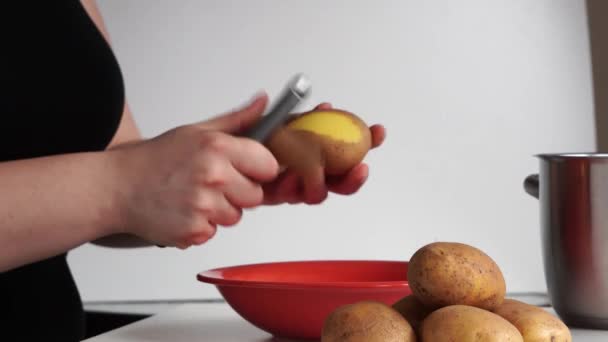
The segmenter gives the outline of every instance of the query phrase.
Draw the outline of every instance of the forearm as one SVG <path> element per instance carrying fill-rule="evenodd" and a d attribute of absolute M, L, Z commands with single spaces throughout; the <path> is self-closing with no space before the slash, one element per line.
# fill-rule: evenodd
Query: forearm
<path fill-rule="evenodd" d="M 121 179 L 114 154 L 110 152 L 95 152 L 64 155 L 30 159 L 0 163 L 0 272 L 65 252 L 86 242 L 94 240 L 110 234 L 121 232 L 121 189 L 117 181 Z"/>

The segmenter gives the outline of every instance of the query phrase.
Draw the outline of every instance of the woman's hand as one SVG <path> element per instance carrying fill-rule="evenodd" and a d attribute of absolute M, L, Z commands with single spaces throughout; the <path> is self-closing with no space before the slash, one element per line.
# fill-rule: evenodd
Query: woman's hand
<path fill-rule="evenodd" d="M 240 221 L 243 208 L 251 208 L 263 203 L 264 195 L 261 183 L 275 179 L 279 170 L 278 163 L 268 149 L 253 140 L 235 136 L 260 118 L 269 99 L 264 95 L 257 98 L 245 108 L 201 123 L 179 127 L 150 140 L 113 150 L 124 174 L 123 211 L 123 233 L 130 233 L 157 244 L 182 248 L 202 244 L 215 235 L 217 225 L 230 226 Z"/>
<path fill-rule="evenodd" d="M 350 170 L 346 175 L 338 177 L 332 176 L 324 176 L 324 184 L 318 184 L 319 182 L 310 185 L 304 186 L 301 178 L 293 171 L 288 169 L 281 173 L 277 179 L 264 185 L 264 203 L 268 205 L 273 205 L 285 203 L 295 204 L 299 203 L 316 204 L 323 202 L 327 197 L 329 192 L 344 195 L 349 195 L 358 191 L 363 185 L 367 179 L 369 170 L 365 163 L 361 163 Z M 380 146 L 383 142 L 385 138 L 385 128 L 381 125 L 378 124 L 370 126 L 372 141 L 372 149 Z M 330 109 L 333 107 L 328 103 L 322 103 L 314 109 Z M 318 169 L 318 174 L 323 174 L 323 169 Z"/>

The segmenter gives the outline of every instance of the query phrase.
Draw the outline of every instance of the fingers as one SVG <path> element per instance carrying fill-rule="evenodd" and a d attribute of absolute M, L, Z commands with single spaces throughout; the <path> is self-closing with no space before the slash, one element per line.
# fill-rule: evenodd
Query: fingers
<path fill-rule="evenodd" d="M 214 237 L 217 231 L 217 230 L 216 226 L 212 225 L 210 225 L 210 233 L 206 233 L 198 234 L 194 235 L 189 238 L 189 244 L 194 245 L 201 245 L 205 243 L 209 240 Z"/>
<path fill-rule="evenodd" d="M 242 209 L 235 206 L 227 200 L 223 193 L 220 192 L 216 192 L 215 207 L 209 214 L 208 218 L 211 223 L 220 225 L 226 227 L 232 226 L 238 223 L 242 216 Z"/>
<path fill-rule="evenodd" d="M 245 138 L 236 138 L 235 136 L 234 141 L 226 151 L 226 155 L 236 170 L 244 175 L 257 181 L 264 182 L 272 180 L 276 177 L 279 171 L 279 163 L 271 152 L 261 144 L 253 140 Z"/>
<path fill-rule="evenodd" d="M 242 216 L 242 209 L 259 205 L 263 200 L 263 192 L 260 184 L 254 182 L 274 179 L 278 172 L 279 166 L 273 155 L 262 145 L 250 139 L 236 137 L 222 132 L 203 130 L 197 131 L 200 148 L 188 162 L 193 171 L 192 176 L 196 185 L 196 189 L 192 198 L 189 202 L 199 214 L 197 220 L 202 220 L 203 231 L 192 232 L 176 245 L 180 248 L 186 248 L 191 245 L 202 244 L 211 238 L 216 233 L 216 225 L 229 226 L 237 224 Z"/>
<path fill-rule="evenodd" d="M 217 231 L 217 228 L 215 224 L 207 222 L 200 227 L 197 231 L 192 233 L 177 244 L 176 247 L 180 249 L 186 249 L 193 245 L 201 245 L 205 243 L 214 237 Z"/>
<path fill-rule="evenodd" d="M 235 137 L 228 134 L 218 133 L 203 132 L 201 145 L 202 153 L 204 160 L 202 161 L 203 167 L 209 169 L 214 167 L 213 165 L 228 161 L 238 172 L 251 179 L 262 182 L 268 181 L 273 179 L 277 176 L 279 168 L 278 162 L 270 151 L 261 144 L 253 140 L 245 138 Z M 213 176 L 217 176 L 220 171 L 214 170 Z M 227 171 L 222 168 L 221 172 Z"/>
<path fill-rule="evenodd" d="M 328 195 L 328 189 L 325 183 L 325 178 L 323 166 L 318 166 L 307 170 L 303 173 L 297 173 L 291 170 L 285 172 L 272 182 L 264 185 L 264 204 L 273 205 L 287 203 L 294 204 L 303 202 L 307 204 L 318 204 L 324 201 Z"/>
<path fill-rule="evenodd" d="M 213 188 L 203 188 L 197 194 L 194 205 L 199 212 L 203 214 L 204 219 L 212 225 L 231 226 L 239 222 L 242 216 L 242 210 L 236 207 L 229 202 L 221 191 Z"/>
<path fill-rule="evenodd" d="M 270 151 L 260 144 L 250 139 L 234 137 L 228 134 L 216 132 L 204 132 L 199 157 L 193 166 L 197 170 L 194 177 L 201 188 L 201 194 L 197 204 L 199 209 L 206 214 L 207 219 L 214 223 L 225 226 L 236 224 L 242 215 L 242 208 L 248 208 L 256 206 L 262 203 L 264 194 L 261 185 L 257 182 L 275 179 L 280 166 Z M 218 195 L 211 196 L 207 193 L 214 190 Z M 209 203 L 204 203 L 205 199 Z"/>
<path fill-rule="evenodd" d="M 304 202 L 308 204 L 318 204 L 322 202 L 327 198 L 328 194 L 328 190 L 326 186 L 325 181 L 324 167 L 321 164 L 316 166 L 312 167 L 304 173 L 302 177 L 304 197 Z"/>
<path fill-rule="evenodd" d="M 294 171 L 288 171 L 281 173 L 274 181 L 263 185 L 263 190 L 264 194 L 263 203 L 267 205 L 273 205 L 285 203 L 289 203 L 292 204 L 300 202 L 301 195 L 300 182 L 299 176 Z"/>
<path fill-rule="evenodd" d="M 259 205 L 263 200 L 263 192 L 260 184 L 250 178 L 267 179 L 275 178 L 278 168 L 278 164 L 272 155 L 268 156 L 269 152 L 265 152 L 265 148 L 257 146 L 252 140 L 230 137 L 219 136 L 205 148 L 199 159 L 193 166 L 198 170 L 195 175 L 196 183 L 203 188 L 209 188 L 214 189 L 222 193 L 230 203 L 239 208 L 247 208 Z M 261 149 L 263 152 L 255 152 Z M 247 147 L 248 143 L 253 146 Z"/>
<path fill-rule="evenodd" d="M 240 208 L 251 208 L 263 203 L 264 195 L 261 185 L 252 181 L 241 174 L 232 167 L 227 170 L 229 180 L 223 185 L 219 189 L 224 195 L 227 200 L 233 205 Z"/>
<path fill-rule="evenodd" d="M 206 130 L 214 130 L 234 134 L 242 132 L 253 125 L 262 115 L 268 102 L 268 97 L 266 93 L 257 94 L 250 103 L 243 108 L 225 114 L 200 123 L 197 125 Z"/>
<path fill-rule="evenodd" d="M 196 229 L 191 231 L 192 232 L 175 245 L 178 249 L 186 249 L 192 245 L 200 245 L 205 243 L 209 240 L 214 237 L 217 231 L 217 224 L 226 227 L 236 225 L 241 219 L 243 210 L 233 205 L 225 198 L 223 193 L 212 189 L 208 189 L 199 193 L 198 200 L 194 205 L 202 215 L 201 222 Z"/>
<path fill-rule="evenodd" d="M 332 108 L 332 106 L 331 104 L 327 102 L 323 102 L 315 107 L 315 110 L 327 110 Z"/>
<path fill-rule="evenodd" d="M 304 202 L 310 204 L 317 204 L 323 201 L 327 196 L 327 191 L 342 195 L 350 195 L 359 191 L 366 181 L 369 174 L 369 167 L 365 164 L 360 164 L 352 169 L 350 172 L 343 176 L 325 176 L 325 186 L 321 177 L 318 172 L 313 176 L 309 176 L 304 185 L 300 181 L 302 177 L 290 170 L 283 173 L 274 181 L 263 185 L 264 193 L 264 204 L 269 205 L 275 205 L 284 203 L 288 203 L 292 204 Z"/>
<path fill-rule="evenodd" d="M 348 195 L 352 194 L 356 192 L 360 189 L 367 179 L 369 172 L 369 167 L 365 164 L 359 164 L 352 169 L 344 176 L 333 178 L 328 178 L 327 183 L 328 189 L 332 192 L 343 195 Z"/>
<path fill-rule="evenodd" d="M 370 147 L 374 148 L 378 147 L 384 142 L 386 134 L 385 128 L 381 125 L 372 125 L 370 128 L 372 139 L 372 146 Z"/>

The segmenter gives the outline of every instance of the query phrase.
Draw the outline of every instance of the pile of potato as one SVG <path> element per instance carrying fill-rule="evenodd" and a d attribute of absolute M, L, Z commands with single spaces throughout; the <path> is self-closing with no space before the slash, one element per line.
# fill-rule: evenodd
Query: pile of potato
<path fill-rule="evenodd" d="M 541 308 L 511 299 L 505 298 L 506 284 L 500 268 L 490 257 L 477 248 L 465 244 L 450 242 L 435 242 L 422 247 L 411 257 L 408 270 L 408 279 L 412 293 L 390 306 L 376 301 L 365 301 L 339 307 L 326 318 L 322 333 L 322 342 L 340 341 L 392 342 L 480 341 L 489 342 L 507 341 L 520 342 L 571 342 L 572 338 L 569 329 L 560 319 Z"/>

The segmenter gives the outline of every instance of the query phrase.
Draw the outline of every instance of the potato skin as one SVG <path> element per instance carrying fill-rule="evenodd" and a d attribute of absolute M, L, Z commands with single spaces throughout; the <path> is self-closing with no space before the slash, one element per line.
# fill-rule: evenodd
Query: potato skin
<path fill-rule="evenodd" d="M 413 293 L 422 303 L 432 308 L 438 308 L 446 306 L 459 304 L 473 306 L 488 310 L 492 310 L 502 304 L 506 291 L 506 285 L 502 272 L 496 263 L 487 255 L 479 249 L 465 244 L 453 242 L 435 242 L 426 245 L 416 251 L 410 260 L 408 268 L 408 280 Z"/>
<path fill-rule="evenodd" d="M 416 342 L 416 337 L 411 326 L 399 313 L 389 306 L 383 303 L 374 301 L 363 301 L 357 303 L 341 306 L 335 310 L 326 318 L 322 332 L 321 342 Z"/>
<path fill-rule="evenodd" d="M 301 176 L 306 177 L 312 175 L 314 176 L 316 171 L 324 162 L 322 147 L 318 142 L 312 141 L 307 132 L 301 131 L 295 131 L 283 127 L 276 130 L 268 139 L 266 143 L 267 146 L 277 160 L 283 167 L 287 167 L 297 173 Z"/>
<path fill-rule="evenodd" d="M 419 301 L 414 295 L 410 294 L 393 304 L 392 307 L 404 317 L 413 328 L 418 336 L 420 332 L 420 326 L 423 321 L 432 311 L 432 309 L 426 306 Z"/>
<path fill-rule="evenodd" d="M 371 135 L 367 129 L 364 134 L 364 138 L 358 143 L 354 144 L 353 143 L 337 142 L 325 137 L 313 137 L 313 139 L 317 139 L 323 148 L 325 164 L 325 174 L 337 176 L 346 174 L 351 169 L 360 163 L 364 158 L 371 146 Z"/>
<path fill-rule="evenodd" d="M 290 130 L 305 132 L 304 136 L 311 141 L 311 145 L 318 144 L 322 149 L 325 173 L 326 175 L 342 175 L 361 162 L 371 147 L 371 131 L 364 121 L 354 114 L 345 110 L 335 109 L 329 110 L 315 110 L 304 113 L 288 123 L 286 127 Z M 295 129 L 294 126 L 300 119 L 313 114 L 321 112 L 325 112 L 342 115 L 350 120 L 361 132 L 361 139 L 356 143 L 334 140 L 329 137 L 321 135 L 317 135 L 309 131 Z"/>
<path fill-rule="evenodd" d="M 502 305 L 501 305 L 493 311 L 513 324 L 520 332 L 526 342 L 572 342 L 572 337 L 569 328 L 557 317 L 539 307 L 512 299 L 505 299 Z"/>
<path fill-rule="evenodd" d="M 462 305 L 453 305 L 444 307 L 433 312 L 424 320 L 421 326 L 421 341 L 428 342 L 462 341 L 471 342 L 522 342 L 524 341 L 522 336 L 515 326 L 503 318 L 489 311 L 475 307 Z"/>

